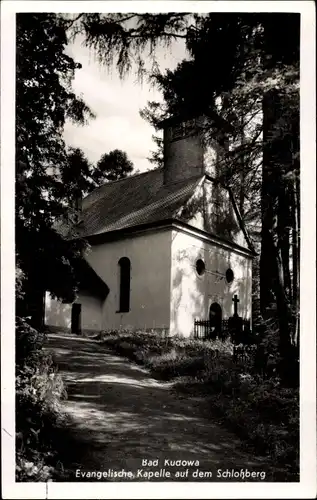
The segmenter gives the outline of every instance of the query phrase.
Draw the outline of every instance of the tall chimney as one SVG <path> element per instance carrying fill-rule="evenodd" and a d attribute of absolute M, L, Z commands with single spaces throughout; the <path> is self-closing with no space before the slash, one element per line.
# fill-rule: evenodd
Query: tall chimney
<path fill-rule="evenodd" d="M 205 116 L 201 116 L 195 118 L 187 119 L 183 119 L 179 117 L 172 117 L 160 123 L 163 129 L 164 159 L 164 184 L 172 184 L 187 179 L 207 173 L 213 177 L 217 177 L 217 165 L 219 158 L 219 149 L 221 147 L 217 140 L 210 139 L 210 130 L 216 128 L 215 123 Z"/>

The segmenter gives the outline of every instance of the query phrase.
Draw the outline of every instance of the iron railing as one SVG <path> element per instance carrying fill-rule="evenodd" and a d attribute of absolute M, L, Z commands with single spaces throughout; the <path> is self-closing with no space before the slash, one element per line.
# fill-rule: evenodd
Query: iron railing
<path fill-rule="evenodd" d="M 208 320 L 195 319 L 194 324 L 194 339 L 206 340 L 219 338 L 224 340 L 230 336 L 231 338 L 233 333 L 229 327 L 229 320 L 225 319 L 221 321 L 221 327 L 215 328 L 213 323 Z M 248 332 L 248 336 L 251 332 L 250 327 L 250 320 L 244 319 L 246 320 L 242 320 L 242 336 L 244 332 Z"/>

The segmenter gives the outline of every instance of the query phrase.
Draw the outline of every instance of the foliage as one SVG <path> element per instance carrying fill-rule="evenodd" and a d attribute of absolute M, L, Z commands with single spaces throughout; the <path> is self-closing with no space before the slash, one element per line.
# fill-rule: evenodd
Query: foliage
<path fill-rule="evenodd" d="M 224 422 L 233 429 L 260 453 L 271 456 L 276 465 L 283 467 L 293 477 L 298 474 L 299 446 L 299 398 L 298 389 L 284 387 L 274 371 L 269 378 L 263 378 L 255 367 L 236 362 L 233 356 L 233 345 L 228 341 L 203 341 L 172 337 L 163 338 L 160 334 L 151 333 L 122 331 L 102 332 L 101 341 L 117 353 L 144 365 L 150 369 L 154 376 L 166 380 L 175 379 L 177 389 L 188 393 L 201 394 L 209 398 L 212 415 L 217 412 Z M 273 355 L 274 348 L 270 341 L 263 340 L 263 345 L 267 345 L 268 350 L 267 355 Z"/>
<path fill-rule="evenodd" d="M 68 192 L 68 197 L 71 202 L 76 196 L 81 198 L 96 187 L 98 185 L 93 181 L 92 172 L 93 167 L 88 160 L 83 151 L 79 148 L 70 147 L 67 151 L 67 162 L 61 174 L 61 178 Z"/>
<path fill-rule="evenodd" d="M 127 176 L 132 173 L 134 167 L 132 162 L 128 158 L 126 153 L 120 150 L 116 149 L 102 155 L 100 159 L 97 163 L 96 167 L 93 171 L 92 175 L 95 182 L 99 185 L 103 184 L 106 181 L 113 181 L 121 179 Z"/>
<path fill-rule="evenodd" d="M 96 165 L 91 164 L 84 153 L 80 148 L 69 147 L 67 151 L 67 162 L 61 174 L 62 181 L 68 194 L 68 198 L 71 203 L 69 207 L 68 214 L 75 216 L 77 211 L 81 208 L 77 201 L 84 197 L 94 189 L 99 186 L 108 181 L 114 181 L 123 178 L 132 173 L 133 169 L 133 163 L 129 160 L 126 152 L 116 149 L 102 155 Z"/>
<path fill-rule="evenodd" d="M 63 127 L 67 118 L 82 125 L 93 115 L 82 100 L 75 95 L 71 87 L 75 71 L 80 66 L 63 52 L 67 43 L 65 28 L 59 16 L 52 13 L 21 13 L 17 15 L 16 76 L 16 246 L 19 257 L 21 271 L 25 274 L 24 289 L 28 297 L 27 305 L 25 300 L 23 314 L 33 314 L 32 308 L 45 289 L 50 290 L 59 297 L 64 298 L 67 291 L 71 293 L 77 285 L 72 268 L 72 259 L 79 259 L 84 244 L 80 241 L 65 244 L 52 226 L 56 218 L 64 215 L 69 199 L 69 186 L 62 181 L 63 170 L 68 168 L 67 154 L 63 137 Z M 59 278 L 62 274 L 64 278 L 63 284 Z"/>
<path fill-rule="evenodd" d="M 44 338 L 44 333 L 39 332 L 29 325 L 25 319 L 18 317 L 16 319 L 16 365 L 17 369 L 23 368 L 27 364 L 36 367 L 38 363 L 41 359 L 42 353 L 42 349 Z"/>
<path fill-rule="evenodd" d="M 23 286 L 23 282 L 25 278 L 25 276 L 18 263 L 17 261 L 15 272 L 15 284 L 16 284 L 15 288 L 16 294 L 16 298 L 19 300 L 23 300 L 24 296 Z"/>
<path fill-rule="evenodd" d="M 78 34 L 84 34 L 87 46 L 94 49 L 100 63 L 109 66 L 116 65 L 120 76 L 124 76 L 131 68 L 133 62 L 137 61 L 137 70 L 139 77 L 144 76 L 144 50 L 148 57 L 155 63 L 155 49 L 159 43 L 167 47 L 177 38 L 186 38 L 187 29 L 191 29 L 191 16 L 183 13 L 150 14 L 146 13 L 142 14 L 130 13 L 125 14 L 117 13 L 102 14 L 98 13 L 87 14 L 82 13 L 72 19 L 65 21 L 65 26 L 69 28 L 71 40 Z"/>
<path fill-rule="evenodd" d="M 179 64 L 174 71 L 167 70 L 163 75 L 157 68 L 151 76 L 151 82 L 163 92 L 164 102 L 161 106 L 158 102 L 149 102 L 147 108 L 141 111 L 141 116 L 151 123 L 156 129 L 161 119 L 171 115 L 196 115 L 201 113 L 212 117 L 216 113 L 230 124 L 226 134 L 229 148 L 220 161 L 220 173 L 222 180 L 232 188 L 248 229 L 252 236 L 259 235 L 259 213 L 263 140 L 262 133 L 262 98 L 266 91 L 273 87 L 281 91 L 286 89 L 290 96 L 298 86 L 298 65 L 292 66 L 289 59 L 282 59 L 284 64 L 267 71 L 263 65 L 266 38 L 263 30 L 266 26 L 267 19 L 253 15 L 212 15 L 204 19 L 199 28 L 201 34 L 189 43 L 188 47 L 192 58 Z M 217 128 L 223 128 L 224 122 L 216 124 L 211 119 L 206 127 L 211 138 L 217 133 Z M 206 73 L 206 60 L 211 67 L 219 67 L 219 71 Z M 219 52 L 214 50 L 213 46 L 222 46 L 221 61 L 219 61 Z M 161 156 L 157 151 L 152 157 L 153 162 L 160 161 Z M 294 20 L 285 17 L 286 24 L 294 28 Z M 296 101 L 295 94 L 292 98 L 296 107 Z M 283 130 L 280 122 L 279 132 Z M 227 56 L 223 62 L 224 52 Z M 293 105 L 292 113 L 296 112 Z"/>
<path fill-rule="evenodd" d="M 54 455 L 55 445 L 54 432 L 63 419 L 59 404 L 61 398 L 66 395 L 61 377 L 56 371 L 51 356 L 47 354 L 43 348 L 44 336 L 33 328 L 22 318 L 17 318 L 16 325 L 16 475 L 17 481 L 45 481 L 51 478 L 54 473 Z"/>

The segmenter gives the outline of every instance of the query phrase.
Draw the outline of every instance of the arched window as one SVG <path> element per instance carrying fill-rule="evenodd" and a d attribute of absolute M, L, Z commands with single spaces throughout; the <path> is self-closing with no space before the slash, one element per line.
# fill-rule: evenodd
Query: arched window
<path fill-rule="evenodd" d="M 120 277 L 119 286 L 120 286 L 119 291 L 120 295 L 119 296 L 119 312 L 129 312 L 130 308 L 130 285 L 131 265 L 130 261 L 127 257 L 123 257 L 118 261 Z"/>

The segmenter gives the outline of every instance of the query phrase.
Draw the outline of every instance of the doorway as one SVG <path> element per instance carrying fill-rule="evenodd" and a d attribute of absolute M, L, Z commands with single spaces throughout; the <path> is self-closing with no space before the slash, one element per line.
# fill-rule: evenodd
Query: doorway
<path fill-rule="evenodd" d="M 210 338 L 216 338 L 217 336 L 221 336 L 222 328 L 222 309 L 220 305 L 215 302 L 211 304 L 209 311 L 210 336 Z"/>
<path fill-rule="evenodd" d="M 77 303 L 73 304 L 72 303 L 71 322 L 71 332 L 76 334 L 80 334 L 81 332 L 81 311 L 82 305 Z"/>

